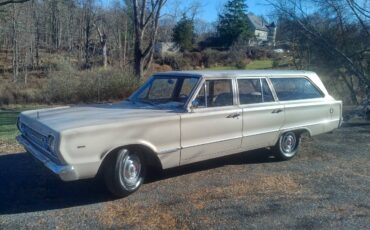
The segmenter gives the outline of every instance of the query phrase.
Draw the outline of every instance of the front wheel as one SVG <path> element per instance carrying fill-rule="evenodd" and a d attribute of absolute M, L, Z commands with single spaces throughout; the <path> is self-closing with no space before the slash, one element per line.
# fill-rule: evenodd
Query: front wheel
<path fill-rule="evenodd" d="M 299 148 L 301 139 L 300 136 L 293 132 L 285 132 L 287 133 L 283 133 L 280 137 L 279 140 L 274 148 L 275 155 L 278 159 L 283 160 L 288 160 L 292 159 L 295 155 L 297 155 Z"/>
<path fill-rule="evenodd" d="M 113 155 L 106 163 L 104 171 L 104 176 L 105 182 L 108 188 L 112 194 L 118 197 L 124 197 L 136 191 L 143 184 L 145 176 L 146 170 L 144 158 L 139 154 L 124 148 Z"/>

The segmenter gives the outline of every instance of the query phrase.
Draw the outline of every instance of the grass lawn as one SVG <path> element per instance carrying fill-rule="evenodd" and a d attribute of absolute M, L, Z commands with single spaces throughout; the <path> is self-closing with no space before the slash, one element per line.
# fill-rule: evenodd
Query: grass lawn
<path fill-rule="evenodd" d="M 246 69 L 271 69 L 273 66 L 273 61 L 271 60 L 254 60 L 256 61 L 251 61 L 246 67 Z"/>
<path fill-rule="evenodd" d="M 18 152 L 23 151 L 23 148 L 19 145 L 15 139 L 19 132 L 16 126 L 17 118 L 20 112 L 23 111 L 32 109 L 43 108 L 48 107 L 45 105 L 17 105 L 9 107 L 3 108 L 5 110 L 0 110 L 0 153 L 14 153 Z"/>
<path fill-rule="evenodd" d="M 0 114 L 0 144 L 11 144 L 16 143 L 15 138 L 18 133 L 18 131 L 16 125 L 17 117 L 19 113 L 19 111 L 1 111 Z"/>
<path fill-rule="evenodd" d="M 274 62 L 271 60 L 265 59 L 267 60 L 256 60 L 252 61 L 247 65 L 246 65 L 245 69 L 250 69 L 248 70 L 257 69 L 270 69 L 273 67 L 272 63 Z M 232 70 L 237 69 L 236 67 L 232 66 L 216 66 L 218 67 L 213 67 L 207 69 L 209 70 Z"/>

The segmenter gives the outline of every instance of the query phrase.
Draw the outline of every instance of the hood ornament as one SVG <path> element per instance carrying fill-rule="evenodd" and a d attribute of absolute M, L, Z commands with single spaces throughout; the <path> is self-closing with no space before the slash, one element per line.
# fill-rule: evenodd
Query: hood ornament
<path fill-rule="evenodd" d="M 37 119 L 39 119 L 39 112 L 37 112 Z"/>

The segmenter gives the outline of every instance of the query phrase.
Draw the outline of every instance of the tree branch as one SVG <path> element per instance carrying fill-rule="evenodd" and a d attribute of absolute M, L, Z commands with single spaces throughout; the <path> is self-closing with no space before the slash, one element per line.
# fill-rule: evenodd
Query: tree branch
<path fill-rule="evenodd" d="M 0 1 L 0 6 L 3 6 L 8 4 L 17 3 L 23 3 L 28 1 L 30 0 L 7 0 L 5 1 Z"/>

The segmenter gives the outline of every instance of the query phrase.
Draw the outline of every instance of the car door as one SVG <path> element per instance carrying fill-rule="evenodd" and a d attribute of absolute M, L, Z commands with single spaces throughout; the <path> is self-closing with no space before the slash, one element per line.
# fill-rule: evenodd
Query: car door
<path fill-rule="evenodd" d="M 238 78 L 237 81 L 238 85 L 239 101 L 243 116 L 243 133 L 242 146 L 243 150 L 255 149 L 274 145 L 277 141 L 280 129 L 284 121 L 284 110 L 283 105 L 276 101 L 276 97 L 273 94 L 269 83 L 266 78 L 259 78 Z"/>
<path fill-rule="evenodd" d="M 242 128 L 242 123 L 241 110 L 237 105 L 235 95 L 236 92 L 234 79 L 206 79 L 201 85 L 194 99 L 192 111 L 181 115 L 181 164 L 185 164 L 208 159 L 237 152 L 241 148 Z"/>
<path fill-rule="evenodd" d="M 324 93 L 311 81 L 306 77 L 302 76 L 290 77 L 282 77 L 276 76 L 271 78 L 272 83 L 276 92 L 279 101 L 284 104 L 285 115 L 286 117 L 282 130 L 286 130 L 297 129 L 301 127 L 309 129 L 312 136 L 313 135 L 324 133 L 328 128 L 327 126 L 333 110 L 332 105 L 332 101 L 324 100 Z"/>

